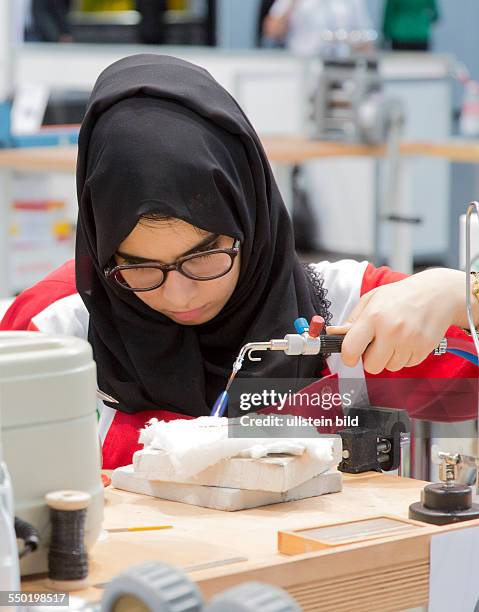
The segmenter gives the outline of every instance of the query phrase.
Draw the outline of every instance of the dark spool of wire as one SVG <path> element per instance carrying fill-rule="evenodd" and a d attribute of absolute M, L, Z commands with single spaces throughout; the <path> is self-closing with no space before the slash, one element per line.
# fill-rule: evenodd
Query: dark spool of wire
<path fill-rule="evenodd" d="M 88 573 L 88 558 L 84 543 L 84 528 L 86 513 L 86 509 L 73 511 L 63 511 L 50 509 L 50 513 L 52 528 L 52 535 L 48 557 L 49 561 L 49 578 L 56 580 L 76 580 L 85 578 Z"/>
<path fill-rule="evenodd" d="M 87 508 L 91 496 L 83 492 L 67 491 L 61 491 L 46 495 L 47 503 L 50 507 L 51 533 L 48 557 L 49 567 L 49 580 L 54 581 L 76 581 L 85 579 L 88 574 L 88 556 L 85 546 L 85 523 Z"/>

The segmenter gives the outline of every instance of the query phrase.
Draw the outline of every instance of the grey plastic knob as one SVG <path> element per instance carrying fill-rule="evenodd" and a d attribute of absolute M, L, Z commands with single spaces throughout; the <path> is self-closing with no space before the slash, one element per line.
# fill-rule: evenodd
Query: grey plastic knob
<path fill-rule="evenodd" d="M 143 564 L 129 568 L 117 576 L 107 585 L 101 601 L 101 612 L 129 612 L 133 610 L 151 610 L 151 612 L 200 612 L 203 608 L 204 601 L 196 584 L 190 580 L 183 570 L 160 562 L 148 562 Z"/>
<path fill-rule="evenodd" d="M 247 582 L 227 590 L 213 597 L 209 604 L 205 607 L 204 612 L 301 612 L 301 608 L 293 598 L 283 590 L 279 588 L 268 584 L 257 582 Z"/>

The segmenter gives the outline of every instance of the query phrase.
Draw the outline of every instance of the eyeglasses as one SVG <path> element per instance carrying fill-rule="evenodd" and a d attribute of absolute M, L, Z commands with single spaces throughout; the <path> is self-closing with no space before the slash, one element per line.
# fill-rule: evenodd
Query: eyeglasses
<path fill-rule="evenodd" d="M 232 269 L 235 259 L 239 252 L 240 240 L 235 240 L 232 247 L 228 249 L 214 249 L 182 257 L 172 264 L 162 264 L 155 262 L 148 262 L 137 264 L 125 264 L 105 267 L 104 274 L 107 279 L 114 282 L 124 289 L 135 292 L 148 291 L 156 289 L 163 285 L 169 271 L 175 270 L 191 280 L 206 281 L 222 277 Z"/>

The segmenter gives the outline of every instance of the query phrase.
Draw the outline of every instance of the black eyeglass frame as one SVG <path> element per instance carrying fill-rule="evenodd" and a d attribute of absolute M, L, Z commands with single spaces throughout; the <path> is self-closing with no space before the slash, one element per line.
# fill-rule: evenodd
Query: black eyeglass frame
<path fill-rule="evenodd" d="M 168 272 L 175 270 L 184 276 L 192 280 L 201 281 L 213 280 L 221 277 L 229 273 L 234 265 L 234 261 L 240 250 L 240 241 L 236 238 L 232 247 L 225 249 L 220 248 L 191 254 L 180 258 L 175 262 L 171 264 L 162 264 L 158 262 L 146 262 L 138 264 L 122 264 L 114 266 L 105 266 L 104 273 L 106 279 L 113 282 L 123 289 L 134 292 L 142 292 L 155 290 L 163 285 L 166 281 Z M 231 259 L 231 266 L 224 272 L 208 277 L 199 278 L 187 273 L 182 269 L 182 265 L 189 260 L 201 257 L 219 254 L 228 254 Z M 122 270 L 137 269 L 139 268 L 149 268 L 158 269 L 163 272 L 163 280 L 155 285 L 147 288 L 132 288 L 118 281 L 116 277 L 116 273 L 121 273 Z"/>

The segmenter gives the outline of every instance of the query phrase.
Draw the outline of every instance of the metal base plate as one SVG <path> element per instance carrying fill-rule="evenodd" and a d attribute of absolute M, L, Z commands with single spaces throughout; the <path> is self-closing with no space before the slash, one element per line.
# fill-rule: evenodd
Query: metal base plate
<path fill-rule="evenodd" d="M 472 504 L 471 508 L 466 510 L 450 511 L 445 511 L 428 508 L 420 502 L 417 502 L 410 505 L 409 510 L 409 518 L 415 520 L 437 525 L 444 525 L 452 523 L 465 521 L 479 518 L 479 504 Z"/>

